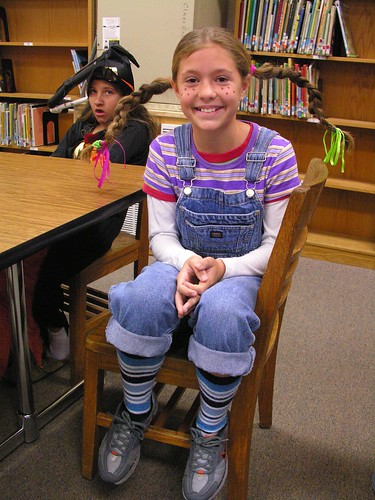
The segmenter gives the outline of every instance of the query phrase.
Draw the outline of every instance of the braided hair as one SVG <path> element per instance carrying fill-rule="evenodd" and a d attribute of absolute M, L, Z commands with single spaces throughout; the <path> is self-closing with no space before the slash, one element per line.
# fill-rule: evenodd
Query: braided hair
<path fill-rule="evenodd" d="M 226 29 L 218 27 L 205 27 L 188 32 L 179 42 L 174 53 L 172 63 L 172 81 L 176 81 L 181 61 L 207 45 L 214 44 L 218 45 L 230 52 L 238 70 L 243 79 L 247 78 L 249 74 L 261 80 L 268 80 L 273 78 L 282 79 L 288 78 L 293 83 L 302 88 L 306 88 L 308 93 L 308 109 L 310 114 L 318 119 L 325 129 L 330 132 L 334 132 L 337 128 L 326 119 L 322 105 L 322 93 L 308 79 L 302 76 L 301 72 L 288 67 L 280 67 L 267 62 L 252 71 L 251 54 L 240 41 Z M 148 84 L 144 84 L 136 91 L 125 97 L 121 98 L 115 110 L 115 118 L 108 128 L 106 134 L 106 140 L 108 144 L 113 143 L 116 134 L 123 128 L 128 118 L 136 119 L 148 123 L 146 119 L 148 113 L 144 105 L 155 95 L 161 94 L 172 87 L 171 80 L 159 78 Z M 351 133 L 343 132 L 346 147 L 351 148 L 354 143 Z M 155 128 L 150 126 L 150 130 L 155 134 Z"/>

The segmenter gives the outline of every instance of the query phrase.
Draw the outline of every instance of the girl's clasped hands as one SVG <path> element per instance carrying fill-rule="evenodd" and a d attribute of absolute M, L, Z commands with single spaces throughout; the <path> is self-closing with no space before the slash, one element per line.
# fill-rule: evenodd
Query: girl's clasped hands
<path fill-rule="evenodd" d="M 177 277 L 177 287 L 175 297 L 175 303 L 179 318 L 182 318 L 190 314 L 198 303 L 203 292 L 221 280 L 225 272 L 225 263 L 220 259 L 216 259 L 212 257 L 202 257 L 195 255 L 187 259 Z"/>

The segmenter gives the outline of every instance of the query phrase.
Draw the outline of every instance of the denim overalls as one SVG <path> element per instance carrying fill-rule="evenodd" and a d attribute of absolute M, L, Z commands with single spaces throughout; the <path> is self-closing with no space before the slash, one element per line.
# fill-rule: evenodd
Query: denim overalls
<path fill-rule="evenodd" d="M 200 255 L 218 258 L 242 256 L 260 245 L 262 236 L 263 207 L 255 191 L 255 184 L 260 174 L 269 144 L 276 133 L 261 126 L 253 150 L 246 152 L 246 185 L 244 191 L 237 194 L 226 194 L 218 190 L 194 187 L 195 161 L 190 151 L 191 124 L 186 124 L 174 130 L 180 179 L 185 182 L 176 206 L 176 218 L 182 245 Z M 209 372 L 232 376 L 243 375 L 251 370 L 255 356 L 253 332 L 259 327 L 259 320 L 253 311 L 261 278 L 250 276 L 240 276 L 224 279 L 204 292 L 189 321 L 194 333 L 190 338 L 188 356 L 199 368 Z M 120 350 L 132 354 L 149 357 L 162 355 L 169 349 L 173 334 L 179 323 L 174 302 L 178 270 L 167 264 L 157 262 L 145 268 L 133 282 L 121 283 L 111 288 L 109 296 L 112 317 L 107 327 L 107 340 Z"/>

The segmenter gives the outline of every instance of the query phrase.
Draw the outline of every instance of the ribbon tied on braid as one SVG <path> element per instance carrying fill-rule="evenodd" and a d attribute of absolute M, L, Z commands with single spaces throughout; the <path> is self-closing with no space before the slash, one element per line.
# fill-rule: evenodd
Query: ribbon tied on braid
<path fill-rule="evenodd" d="M 105 140 L 97 140 L 92 143 L 93 148 L 90 159 L 94 164 L 94 175 L 98 182 L 98 187 L 101 188 L 103 184 L 106 179 L 109 183 L 110 167 L 110 153 L 108 145 Z M 125 152 L 123 146 L 116 139 L 115 141 L 121 148 L 124 154 L 124 166 L 126 166 L 125 161 Z M 101 173 L 99 178 L 96 173 L 96 169 L 98 165 L 101 167 Z"/>
<path fill-rule="evenodd" d="M 328 150 L 326 143 L 326 138 L 328 130 L 325 131 L 323 138 L 323 142 L 326 155 L 323 161 L 326 163 L 329 162 L 333 167 L 337 164 L 341 155 L 341 171 L 343 174 L 345 167 L 344 153 L 345 151 L 345 136 L 342 130 L 338 127 L 334 127 L 331 131 L 330 138 L 330 147 Z"/>

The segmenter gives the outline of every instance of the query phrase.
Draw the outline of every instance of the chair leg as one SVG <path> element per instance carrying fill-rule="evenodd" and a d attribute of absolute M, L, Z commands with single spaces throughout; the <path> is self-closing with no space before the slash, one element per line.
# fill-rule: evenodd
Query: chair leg
<path fill-rule="evenodd" d="M 81 473 L 84 478 L 91 480 L 96 470 L 96 460 L 99 444 L 99 429 L 96 422 L 97 418 L 98 408 L 101 404 L 103 392 L 104 378 L 104 372 L 98 368 L 98 355 L 90 351 L 86 351 L 86 375 L 84 387 L 83 431 L 82 438 L 82 468 Z"/>
<path fill-rule="evenodd" d="M 247 500 L 248 496 L 248 482 L 250 459 L 250 454 L 253 424 L 256 405 L 255 384 L 254 378 L 250 375 L 244 378 L 232 403 L 229 426 L 228 461 L 228 479 L 227 488 L 228 498 L 232 500 Z"/>
<path fill-rule="evenodd" d="M 286 302 L 285 300 L 283 304 L 279 309 L 278 315 L 279 315 L 278 323 L 272 351 L 264 366 L 258 397 L 259 425 L 262 428 L 270 428 L 272 425 L 273 403 L 274 386 L 276 365 L 277 353 L 278 345 Z"/>
<path fill-rule="evenodd" d="M 134 263 L 134 277 L 137 277 L 144 267 L 148 265 L 149 255 L 148 225 L 148 216 L 147 205 L 146 201 L 139 204 L 139 210 L 137 230 L 137 237 L 139 241 L 138 259 Z"/>
<path fill-rule="evenodd" d="M 87 290 L 86 285 L 80 283 L 79 275 L 77 275 L 71 282 L 69 286 L 69 302 L 70 354 L 70 361 L 71 375 L 70 379 L 72 386 L 83 380 L 84 376 L 85 344 L 86 303 L 86 298 Z"/>
<path fill-rule="evenodd" d="M 270 428 L 272 425 L 273 403 L 274 386 L 277 354 L 278 338 L 277 338 L 270 356 L 264 368 L 261 384 L 258 396 L 259 425 L 262 428 Z"/>

